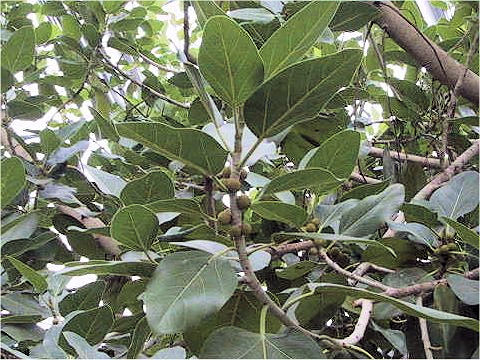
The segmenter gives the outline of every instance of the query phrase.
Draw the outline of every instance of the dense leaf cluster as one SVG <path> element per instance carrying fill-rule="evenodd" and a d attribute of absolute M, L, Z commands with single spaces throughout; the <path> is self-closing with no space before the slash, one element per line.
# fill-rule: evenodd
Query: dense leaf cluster
<path fill-rule="evenodd" d="M 155 1 L 70 1 L 2 2 L 1 7 L 1 210 L 1 335 L 2 356 L 41 358 L 354 358 L 361 357 L 384 358 L 468 358 L 478 356 L 478 232 L 479 190 L 478 157 L 469 155 L 478 137 L 477 108 L 431 77 L 374 22 L 380 11 L 368 2 L 192 1 L 166 3 Z M 395 2 L 404 19 L 478 75 L 478 3 L 436 0 L 429 10 L 440 16 L 435 24 L 427 24 L 415 1 Z M 423 191 L 440 172 L 450 180 Z"/>

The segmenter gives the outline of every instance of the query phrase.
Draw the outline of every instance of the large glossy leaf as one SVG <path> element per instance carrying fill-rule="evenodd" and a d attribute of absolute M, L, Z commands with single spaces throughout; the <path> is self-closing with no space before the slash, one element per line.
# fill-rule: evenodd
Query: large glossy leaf
<path fill-rule="evenodd" d="M 114 319 L 112 311 L 109 306 L 103 306 L 86 311 L 79 312 L 72 317 L 65 325 L 63 329 L 65 331 L 71 331 L 81 336 L 91 345 L 99 344 L 112 327 Z"/>
<path fill-rule="evenodd" d="M 255 203 L 250 206 L 252 210 L 263 218 L 270 220 L 279 221 L 290 225 L 295 227 L 299 227 L 303 225 L 307 218 L 307 213 L 301 208 L 295 205 L 286 204 L 281 202 L 275 201 L 261 201 Z"/>
<path fill-rule="evenodd" d="M 211 334 L 205 342 L 201 354 L 201 358 L 211 358 L 264 359 L 318 358 L 324 358 L 322 350 L 313 339 L 296 331 L 285 334 L 263 334 L 255 333 L 239 328 L 231 326 L 227 326 L 217 330 Z"/>
<path fill-rule="evenodd" d="M 422 224 L 416 223 L 397 223 L 392 221 L 388 221 L 389 228 L 397 232 L 398 236 L 405 234 L 408 239 L 412 241 L 417 243 L 426 245 L 430 247 L 436 247 L 438 244 L 438 240 L 436 235 L 431 229 L 426 226 Z"/>
<path fill-rule="evenodd" d="M 89 175 L 92 180 L 103 193 L 119 197 L 121 192 L 127 183 L 124 179 L 116 175 L 111 174 L 107 172 L 85 164 L 81 168 Z"/>
<path fill-rule="evenodd" d="M 7 42 L 2 48 L 1 59 L 2 67 L 14 73 L 25 69 L 32 64 L 35 46 L 35 33 L 32 26 L 25 26 L 14 32 Z"/>
<path fill-rule="evenodd" d="M 120 243 L 132 249 L 137 249 L 147 251 L 149 250 L 158 232 L 159 223 L 157 218 L 154 213 L 142 205 L 134 204 L 135 205 L 130 205 L 119 210 L 112 219 L 111 228 L 111 236 Z"/>
<path fill-rule="evenodd" d="M 184 214 L 192 215 L 197 216 L 202 213 L 200 207 L 199 203 L 192 199 L 184 199 L 177 198 L 173 199 L 159 200 L 144 205 L 154 213 L 167 212 L 178 212 Z"/>
<path fill-rule="evenodd" d="M 236 291 L 235 293 L 223 307 L 220 311 L 208 317 L 197 326 L 187 330 L 184 334 L 184 338 L 189 348 L 195 353 L 199 353 L 205 341 L 212 332 L 224 326 L 233 326 L 254 332 L 258 332 L 260 328 L 260 313 L 263 305 L 254 297 L 251 291 Z M 266 331 L 273 333 L 277 332 L 281 325 L 280 321 L 272 314 L 268 313 L 266 317 Z"/>
<path fill-rule="evenodd" d="M 273 179 L 265 186 L 263 190 L 265 194 L 272 194 L 285 191 L 296 190 L 302 190 L 306 188 L 314 188 L 318 194 L 324 194 L 333 190 L 341 184 L 344 179 L 336 178 L 330 171 L 319 168 L 311 168 L 309 169 L 299 170 L 279 176 Z"/>
<path fill-rule="evenodd" d="M 478 234 L 464 225 L 452 219 L 445 217 L 441 217 L 441 220 L 454 229 L 459 237 L 460 237 L 462 241 L 478 249 L 479 249 L 480 238 Z"/>
<path fill-rule="evenodd" d="M 360 147 L 360 135 L 358 132 L 350 130 L 344 130 L 327 139 L 312 155 L 306 166 L 308 168 L 314 167 L 327 169 L 333 173 L 337 178 L 348 178 L 351 174 L 355 166 Z"/>
<path fill-rule="evenodd" d="M 459 217 L 464 215 L 474 210 L 479 204 L 479 176 L 478 172 L 472 171 L 466 171 L 453 177 L 448 184 L 435 191 L 432 195 L 429 202 L 432 208 L 436 210 L 441 215 L 451 218 L 455 220 Z"/>
<path fill-rule="evenodd" d="M 260 138 L 270 137 L 295 124 L 314 119 L 338 89 L 349 84 L 361 58 L 361 50 L 348 49 L 332 55 L 303 61 L 293 65 L 282 71 L 262 85 L 246 102 L 244 113 L 247 126 Z"/>
<path fill-rule="evenodd" d="M 449 287 L 445 284 L 440 284 L 435 287 L 433 294 L 434 301 L 434 305 L 437 310 L 443 311 L 451 313 L 458 313 L 459 307 L 459 302 L 455 295 Z M 435 324 L 435 327 L 439 329 L 443 342 L 444 349 L 448 352 L 453 345 L 451 341 L 458 327 L 452 325 L 444 324 Z M 478 287 L 477 290 L 475 298 L 479 299 L 478 298 Z"/>
<path fill-rule="evenodd" d="M 191 3 L 195 10 L 197 18 L 203 28 L 206 23 L 208 19 L 214 16 L 221 15 L 227 15 L 214 1 L 208 0 L 203 1 L 194 1 Z"/>
<path fill-rule="evenodd" d="M 232 106 L 237 106 L 243 103 L 263 81 L 263 64 L 256 47 L 248 33 L 229 17 L 223 16 L 214 16 L 208 20 L 205 26 L 198 58 L 200 70 L 219 97 Z"/>
<path fill-rule="evenodd" d="M 105 289 L 105 282 L 101 280 L 83 286 L 74 292 L 70 293 L 63 298 L 59 304 L 59 309 L 62 316 L 65 316 L 73 311 L 82 310 L 87 310 L 98 307 L 100 301 L 102 297 L 103 293 Z"/>
<path fill-rule="evenodd" d="M 174 197 L 174 187 L 173 182 L 169 176 L 164 171 L 153 171 L 138 179 L 129 182 L 123 189 L 120 196 L 125 205 L 136 204 L 142 204 L 151 203 L 155 201 L 169 199 Z"/>
<path fill-rule="evenodd" d="M 40 293 L 44 292 L 48 286 L 47 282 L 43 276 L 38 273 L 32 268 L 21 261 L 9 256 L 7 258 L 10 262 L 20 273 L 26 279 L 32 284 L 37 292 Z"/>
<path fill-rule="evenodd" d="M 25 169 L 22 162 L 18 157 L 14 157 L 4 159 L 1 163 L 2 174 L 1 175 L 1 196 L 0 201 L 2 209 L 6 206 L 10 204 L 24 187 L 26 182 Z"/>
<path fill-rule="evenodd" d="M 374 300 L 380 302 L 390 303 L 409 315 L 425 318 L 433 322 L 449 324 L 455 325 L 471 329 L 478 332 L 480 324 L 478 320 L 471 318 L 445 312 L 417 305 L 375 292 L 359 288 L 355 288 L 341 285 L 324 283 L 316 283 L 309 285 L 316 290 L 314 291 L 322 292 L 346 294 L 354 298 L 362 298 Z"/>
<path fill-rule="evenodd" d="M 148 322 L 152 330 L 159 334 L 170 334 L 184 331 L 189 328 L 196 325 L 207 316 L 216 312 L 224 305 L 234 292 L 237 282 L 235 273 L 227 260 L 214 258 L 210 254 L 198 251 L 189 251 L 187 252 L 179 252 L 168 256 L 161 261 L 152 279 L 147 286 L 144 297 L 145 310 Z"/>
<path fill-rule="evenodd" d="M 373 18 L 377 15 L 378 11 L 375 7 L 368 3 L 358 2 L 354 1 L 350 2 L 341 2 L 341 3 L 334 17 L 331 22 L 331 27 L 332 31 L 356 31 L 364 25 L 373 20 Z"/>
<path fill-rule="evenodd" d="M 227 152 L 213 138 L 201 131 L 194 129 L 174 128 L 161 123 L 153 123 L 127 122 L 117 125 L 117 129 L 120 135 L 134 140 L 150 148 L 154 151 L 172 160 L 180 161 L 198 173 L 209 175 L 214 175 L 218 173 L 223 169 L 227 156 Z"/>
<path fill-rule="evenodd" d="M 260 50 L 260 54 L 265 64 L 265 77 L 269 78 L 290 65 L 302 59 L 306 52 L 311 48 L 324 32 L 327 28 L 335 13 L 338 6 L 338 2 L 332 1 L 312 1 L 295 14 L 266 41 Z"/>
<path fill-rule="evenodd" d="M 83 337 L 73 332 L 66 331 L 62 333 L 69 344 L 69 345 L 73 347 L 77 354 L 79 359 L 111 359 L 108 355 L 103 352 L 98 351 L 95 347 L 91 346 Z"/>
<path fill-rule="evenodd" d="M 149 328 L 147 320 L 145 317 L 138 321 L 133 332 L 132 338 L 127 354 L 127 359 L 136 359 L 137 357 L 143 349 L 146 340 L 147 340 L 151 333 L 150 326 Z"/>
<path fill-rule="evenodd" d="M 359 237 L 371 235 L 374 232 L 389 219 L 394 212 L 403 204 L 404 198 L 404 187 L 400 184 L 395 184 L 390 186 L 378 195 L 371 195 L 358 202 L 356 206 L 344 212 L 341 216 L 339 230 L 340 234 Z"/>
<path fill-rule="evenodd" d="M 479 280 L 474 280 L 468 279 L 461 275 L 454 274 L 447 275 L 447 280 L 450 287 L 455 294 L 460 300 L 469 305 L 479 305 Z"/>

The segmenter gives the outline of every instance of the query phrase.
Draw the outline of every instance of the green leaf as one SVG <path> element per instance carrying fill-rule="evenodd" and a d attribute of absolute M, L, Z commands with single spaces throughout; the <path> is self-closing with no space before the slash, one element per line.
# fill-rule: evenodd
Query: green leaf
<path fill-rule="evenodd" d="M 289 127 L 298 123 L 314 119 L 335 93 L 340 88 L 349 84 L 356 69 L 361 59 L 361 50 L 348 49 L 332 55 L 303 61 L 289 67 L 264 83 L 252 95 L 245 104 L 244 116 L 247 125 L 259 139 L 275 135 Z"/>
<path fill-rule="evenodd" d="M 15 80 L 11 72 L 6 69 L 2 67 L 1 70 L 1 80 L 2 80 L 0 85 L 1 87 L 1 92 L 4 93 L 7 91 L 14 85 L 15 81 Z"/>
<path fill-rule="evenodd" d="M 479 280 L 472 280 L 468 279 L 461 275 L 453 274 L 447 274 L 447 280 L 449 285 L 452 290 L 459 299 L 466 304 L 471 305 L 478 305 L 480 301 L 479 300 Z"/>
<path fill-rule="evenodd" d="M 210 254 L 200 251 L 176 252 L 164 258 L 160 263 L 144 294 L 145 310 L 150 327 L 158 334 L 171 334 L 179 332 L 183 332 L 187 329 L 196 325 L 207 316 L 214 313 L 220 309 L 232 295 L 237 285 L 237 281 L 235 273 L 227 260 L 214 258 Z"/>
<path fill-rule="evenodd" d="M 5 158 L 7 159 L 2 160 L 1 165 L 2 174 L 1 177 L 1 196 L 0 201 L 2 209 L 11 203 L 24 187 L 26 183 L 25 170 L 23 163 L 18 157 Z"/>
<path fill-rule="evenodd" d="M 344 130 L 334 135 L 328 139 L 319 146 L 306 165 L 307 169 L 313 167 L 318 168 L 323 168 L 330 171 L 338 178 L 348 178 L 351 174 L 356 164 L 357 159 L 360 147 L 360 135 L 358 132 L 350 130 Z"/>
<path fill-rule="evenodd" d="M 110 357 L 106 354 L 97 350 L 93 347 L 82 337 L 73 332 L 66 331 L 62 333 L 69 344 L 69 345 L 73 347 L 77 354 L 79 359 L 110 359 Z"/>
<path fill-rule="evenodd" d="M 272 194 L 284 191 L 297 190 L 302 190 L 306 188 L 314 188 L 318 194 L 325 194 L 330 192 L 339 186 L 344 179 L 337 179 L 330 171 L 320 168 L 312 168 L 308 169 L 294 171 L 277 177 L 271 180 L 263 189 L 264 194 Z"/>
<path fill-rule="evenodd" d="M 355 207 L 349 209 L 343 213 L 340 219 L 340 225 L 339 230 L 340 234 L 359 237 L 371 235 L 382 225 L 389 220 L 391 216 L 404 202 L 404 187 L 400 184 L 394 184 L 385 189 L 381 194 L 369 196 L 359 201 Z"/>
<path fill-rule="evenodd" d="M 429 203 L 439 214 L 455 220 L 459 217 L 464 215 L 474 210 L 479 204 L 479 174 L 475 171 L 466 171 L 454 176 L 445 186 L 444 186 L 434 192 L 431 197 Z"/>
<path fill-rule="evenodd" d="M 143 205 L 154 213 L 167 212 L 178 212 L 187 215 L 192 215 L 197 216 L 202 213 L 200 206 L 198 202 L 192 199 L 184 199 L 176 198 L 174 199 L 160 200 L 150 203 Z"/>
<path fill-rule="evenodd" d="M 82 35 L 80 30 L 80 26 L 79 24 L 73 15 L 66 15 L 62 16 L 62 28 L 65 36 L 71 37 L 73 39 L 78 41 Z"/>
<path fill-rule="evenodd" d="M 114 318 L 111 308 L 108 306 L 104 306 L 85 311 L 80 312 L 72 317 L 65 325 L 63 329 L 65 331 L 71 331 L 81 336 L 91 345 L 97 344 L 103 340 L 105 336 L 110 330 L 113 324 Z"/>
<path fill-rule="evenodd" d="M 375 240 L 361 238 L 357 238 L 352 236 L 348 236 L 335 234 L 323 233 L 307 233 L 284 232 L 279 233 L 279 235 L 293 236 L 308 239 L 316 240 L 339 241 L 339 242 L 357 244 L 383 248 L 389 252 L 394 256 L 396 256 L 395 251 L 391 248 Z"/>
<path fill-rule="evenodd" d="M 73 276 L 77 276 L 90 274 L 101 275 L 116 275 L 133 276 L 150 277 L 153 273 L 155 269 L 155 265 L 151 263 L 143 262 L 112 261 L 106 261 L 95 260 L 87 262 L 75 262 L 65 263 L 66 267 L 58 272 L 60 274 Z"/>
<path fill-rule="evenodd" d="M 444 311 L 451 313 L 457 313 L 459 309 L 459 303 L 455 295 L 449 287 L 445 284 L 440 284 L 435 287 L 433 295 L 434 301 L 434 305 L 437 310 Z M 445 349 L 446 352 L 449 352 L 449 348 L 451 348 L 451 341 L 457 329 L 457 327 L 451 325 L 443 324 L 437 324 L 440 331 Z M 478 287 L 474 297 L 478 299 L 478 298 Z"/>
<path fill-rule="evenodd" d="M 290 65 L 302 59 L 305 54 L 317 41 L 327 28 L 335 13 L 338 6 L 338 2 L 332 1 L 312 1 L 294 15 L 267 40 L 260 50 L 260 54 L 265 64 L 265 78 L 269 78 Z"/>
<path fill-rule="evenodd" d="M 422 224 L 414 223 L 397 223 L 393 221 L 388 221 L 387 223 L 392 230 L 398 233 L 398 235 L 402 234 L 406 234 L 408 239 L 414 242 L 432 247 L 436 247 L 438 244 L 438 240 L 436 235 L 431 229 L 426 226 Z"/>
<path fill-rule="evenodd" d="M 200 70 L 217 95 L 233 107 L 243 104 L 252 93 L 263 81 L 263 64 L 255 45 L 247 32 L 240 27 L 235 21 L 225 16 L 214 16 L 207 21 L 204 30 L 202 42 L 199 52 L 198 59 Z"/>
<path fill-rule="evenodd" d="M 35 48 L 35 33 L 33 27 L 29 26 L 25 26 L 15 31 L 5 45 L 2 47 L 1 58 L 2 67 L 14 73 L 25 69 L 32 64 Z"/>
<path fill-rule="evenodd" d="M 204 27 L 208 19 L 214 16 L 221 15 L 227 15 L 214 1 L 204 0 L 206 1 L 194 1 L 191 3 L 196 12 L 197 18 L 201 26 Z"/>
<path fill-rule="evenodd" d="M 53 152 L 61 145 L 61 141 L 53 130 L 46 128 L 40 132 L 40 145 L 43 152 L 47 155 L 51 154 Z"/>
<path fill-rule="evenodd" d="M 452 219 L 442 216 L 441 219 L 445 223 L 455 229 L 456 233 L 460 237 L 462 241 L 478 249 L 479 249 L 480 238 L 478 234 L 464 225 Z"/>
<path fill-rule="evenodd" d="M 399 330 L 388 329 L 378 326 L 373 320 L 371 323 L 373 329 L 381 333 L 396 349 L 404 355 L 408 355 L 408 351 L 405 334 Z"/>
<path fill-rule="evenodd" d="M 253 332 L 259 332 L 260 326 L 260 318 L 262 305 L 255 297 L 251 291 L 242 291 L 238 290 L 235 293 L 222 308 L 220 311 L 208 317 L 197 326 L 186 331 L 183 335 L 189 349 L 196 354 L 200 353 L 202 347 L 209 335 L 218 328 L 225 326 L 233 326 Z M 280 321 L 270 312 L 266 316 L 266 322 L 265 326 L 267 332 L 274 333 L 278 331 L 281 325 Z"/>
<path fill-rule="evenodd" d="M 223 169 L 227 156 L 227 151 L 222 148 L 215 139 L 201 131 L 194 129 L 176 128 L 160 123 L 125 122 L 127 123 L 117 124 L 117 129 L 120 135 L 134 140 L 150 148 L 154 151 L 172 160 L 177 160 L 183 163 L 197 172 L 208 176 L 217 174 Z"/>
<path fill-rule="evenodd" d="M 43 276 L 38 273 L 33 269 L 19 260 L 9 256 L 6 257 L 10 262 L 21 274 L 24 277 L 33 285 L 35 289 L 38 293 L 42 293 L 46 290 L 48 286 L 47 282 Z"/>
<path fill-rule="evenodd" d="M 8 315 L 29 316 L 36 318 L 37 319 L 31 322 L 33 323 L 37 322 L 52 315 L 50 311 L 47 307 L 40 304 L 36 298 L 32 295 L 24 293 L 15 292 L 7 294 L 1 296 L 1 303 L 2 309 L 7 310 L 10 314 Z M 4 318 L 2 315 L 2 323 L 4 323 Z"/>
<path fill-rule="evenodd" d="M 289 280 L 294 280 L 303 276 L 309 273 L 315 268 L 319 266 L 319 264 L 315 262 L 306 260 L 308 261 L 302 261 L 290 265 L 285 268 L 276 269 L 275 272 L 278 277 Z"/>
<path fill-rule="evenodd" d="M 159 223 L 157 218 L 154 213 L 142 205 L 134 204 L 121 209 L 113 216 L 111 224 L 111 236 L 116 240 L 123 245 L 133 249 L 137 249 L 145 251 L 149 250 L 157 234 L 159 227 Z"/>
<path fill-rule="evenodd" d="M 139 321 L 138 321 L 133 332 L 132 338 L 127 354 L 126 359 L 136 359 L 143 349 L 146 341 L 150 335 L 151 331 L 147 321 L 146 317 L 144 317 Z"/>
<path fill-rule="evenodd" d="M 124 179 L 116 175 L 111 174 L 107 172 L 85 164 L 81 167 L 92 179 L 92 180 L 103 193 L 117 197 L 120 197 L 121 192 L 127 183 Z"/>
<path fill-rule="evenodd" d="M 341 3 L 331 23 L 331 31 L 356 31 L 376 17 L 378 10 L 373 6 L 369 4 L 361 2 L 355 2 L 342 2 Z"/>
<path fill-rule="evenodd" d="M 174 197 L 174 186 L 170 176 L 163 171 L 153 171 L 138 179 L 129 182 L 123 189 L 120 196 L 125 205 L 136 204 L 142 204 L 156 202 L 154 201 L 169 199 Z"/>
<path fill-rule="evenodd" d="M 299 227 L 303 225 L 307 218 L 307 214 L 305 210 L 300 207 L 276 201 L 261 201 L 252 204 L 251 207 L 252 210 L 263 218 L 270 220 L 282 222 L 290 225 L 295 227 Z"/>
<path fill-rule="evenodd" d="M 105 283 L 103 280 L 99 280 L 81 287 L 73 293 L 70 293 L 63 298 L 59 304 L 60 313 L 64 316 L 74 311 L 81 310 L 87 310 L 98 307 L 99 303 L 102 298 L 103 293 L 105 289 Z"/>
<path fill-rule="evenodd" d="M 380 302 L 390 303 L 409 315 L 424 318 L 433 322 L 449 324 L 467 328 L 478 332 L 480 324 L 478 320 L 471 318 L 453 314 L 421 306 L 404 301 L 388 296 L 371 291 L 359 288 L 355 288 L 341 285 L 324 283 L 316 283 L 311 285 L 317 292 L 337 293 L 346 294 L 354 298 L 362 298 L 374 300 Z"/>
<path fill-rule="evenodd" d="M 227 326 L 214 331 L 205 342 L 200 357 L 203 358 L 231 358 L 242 359 L 246 358 L 265 359 L 291 359 L 300 358 L 304 359 L 309 358 L 313 359 L 324 358 L 322 350 L 313 339 L 295 330 L 285 334 L 263 334 L 255 333 L 231 326 Z"/>
<path fill-rule="evenodd" d="M 106 138 L 112 141 L 117 142 L 119 141 L 119 136 L 112 121 L 108 119 L 101 115 L 98 111 L 91 107 L 88 109 L 92 112 L 95 122 L 96 122 L 102 137 Z"/>

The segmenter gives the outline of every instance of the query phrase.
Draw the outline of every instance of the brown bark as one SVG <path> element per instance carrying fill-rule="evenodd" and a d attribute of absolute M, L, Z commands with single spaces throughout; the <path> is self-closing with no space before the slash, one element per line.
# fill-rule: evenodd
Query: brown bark
<path fill-rule="evenodd" d="M 372 4 L 380 11 L 374 22 L 378 25 L 421 66 L 425 67 L 430 74 L 437 80 L 452 89 L 455 87 L 459 78 L 466 74 L 459 89 L 459 94 L 478 107 L 479 99 L 479 77 L 473 72 L 448 55 L 445 51 L 438 46 L 421 33 L 416 27 L 403 17 L 398 9 L 390 2 L 374 1 Z"/>
<path fill-rule="evenodd" d="M 405 152 L 390 151 L 390 156 L 391 158 L 403 161 L 407 161 L 421 164 L 421 165 L 429 167 L 440 168 L 440 159 L 436 158 L 427 157 L 423 157 L 416 155 L 412 155 L 404 153 Z M 375 147 L 371 147 L 368 154 L 373 157 L 382 158 L 384 154 L 384 149 Z"/>

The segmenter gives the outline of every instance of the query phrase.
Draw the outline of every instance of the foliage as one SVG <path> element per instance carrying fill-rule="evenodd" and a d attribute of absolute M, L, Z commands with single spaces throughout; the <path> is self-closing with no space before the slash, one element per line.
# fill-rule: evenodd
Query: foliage
<path fill-rule="evenodd" d="M 449 171 L 448 164 L 461 157 L 478 137 L 478 109 L 436 80 L 375 23 L 379 10 L 368 2 L 192 1 L 152 1 L 66 1 L 2 2 L 1 57 L 1 177 L 2 357 L 59 358 L 322 358 L 423 358 L 432 351 L 435 358 L 469 358 L 478 354 L 478 192 L 479 174 L 475 156 Z M 394 2 L 403 16 L 452 57 L 478 74 L 478 4 L 466 1 L 437 1 L 427 4 L 432 14 L 452 14 L 427 23 L 415 1 Z M 450 177 L 425 198 L 417 194 L 443 171 Z"/>

